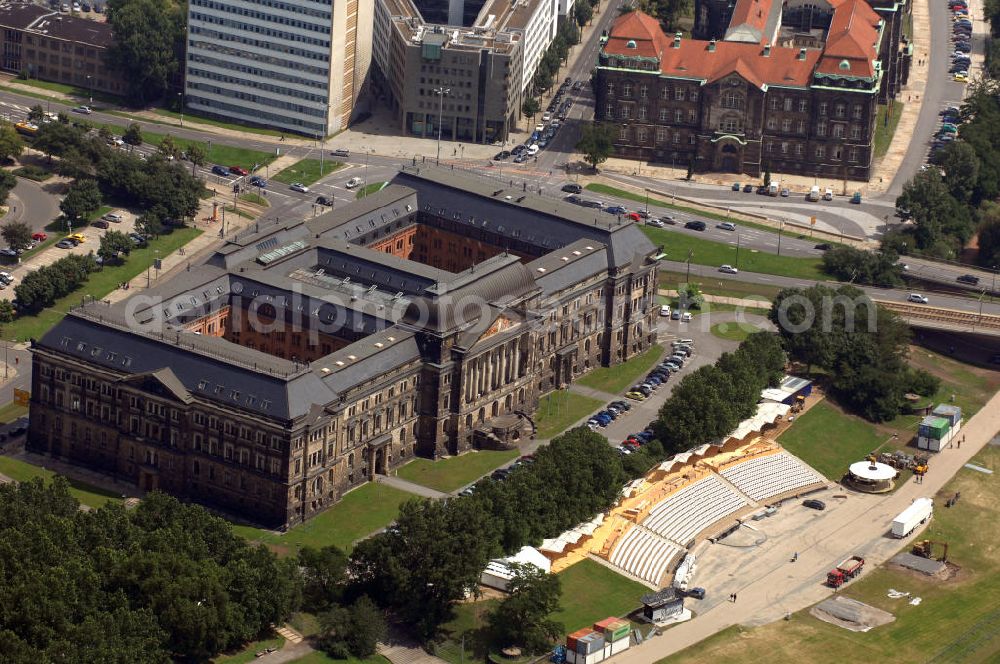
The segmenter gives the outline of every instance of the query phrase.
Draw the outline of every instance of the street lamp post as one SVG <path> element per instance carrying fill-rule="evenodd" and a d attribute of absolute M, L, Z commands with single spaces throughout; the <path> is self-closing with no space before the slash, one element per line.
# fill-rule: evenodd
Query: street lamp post
<path fill-rule="evenodd" d="M 442 86 L 433 90 L 433 92 L 439 96 L 439 112 L 437 138 L 437 156 L 436 160 L 438 165 L 440 164 L 440 155 L 442 131 L 443 105 L 443 96 L 450 93 L 450 88 L 446 88 Z"/>
<path fill-rule="evenodd" d="M 736 263 L 734 267 L 738 270 L 739 264 L 740 241 L 740 236 L 738 232 L 737 234 L 736 257 L 735 259 Z"/>
<path fill-rule="evenodd" d="M 777 240 L 777 255 L 780 256 L 781 243 L 781 239 L 783 230 L 783 220 L 779 219 L 779 232 Z"/>
<path fill-rule="evenodd" d="M 184 95 L 183 91 L 177 93 L 179 100 L 180 125 L 183 128 L 184 112 L 184 99 L 183 95 Z"/>
<path fill-rule="evenodd" d="M 693 255 L 693 250 L 689 250 L 687 258 L 687 265 L 686 282 L 690 282 L 690 265 L 691 259 Z"/>
<path fill-rule="evenodd" d="M 93 89 L 92 78 L 91 74 L 86 76 L 89 92 L 89 103 L 93 105 Z"/>
<path fill-rule="evenodd" d="M 367 190 L 368 186 L 367 177 L 367 173 L 370 150 L 366 146 L 365 151 L 364 181 L 362 192 L 364 197 L 368 196 L 367 195 Z"/>

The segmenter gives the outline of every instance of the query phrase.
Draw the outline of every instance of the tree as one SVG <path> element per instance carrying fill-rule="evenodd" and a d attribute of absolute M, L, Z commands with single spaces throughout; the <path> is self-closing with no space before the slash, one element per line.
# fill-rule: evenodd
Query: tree
<path fill-rule="evenodd" d="M 868 251 L 846 246 L 836 246 L 825 252 L 822 258 L 824 271 L 842 281 L 861 284 L 867 284 L 890 287 L 903 284 L 902 269 L 898 262 L 898 255 L 888 247 L 876 252 Z"/>
<path fill-rule="evenodd" d="M 122 137 L 125 143 L 131 146 L 138 146 L 142 144 L 143 140 L 141 126 L 136 123 L 130 123 Z"/>
<path fill-rule="evenodd" d="M 9 194 L 17 184 L 17 177 L 13 175 L 10 171 L 0 170 L 0 204 L 6 203 Z"/>
<path fill-rule="evenodd" d="M 1000 207 L 996 204 L 984 204 L 981 221 L 977 231 L 978 250 L 978 262 L 981 266 L 992 268 L 1000 265 Z"/>
<path fill-rule="evenodd" d="M 186 149 L 187 157 L 192 166 L 191 172 L 192 176 L 196 176 L 196 168 L 204 166 L 207 160 L 207 150 L 198 143 L 193 143 Z"/>
<path fill-rule="evenodd" d="M 313 613 L 321 613 L 342 597 L 346 580 L 347 556 L 336 546 L 330 545 L 317 550 L 311 547 L 305 547 L 299 551 L 298 559 L 303 578 L 303 609 Z"/>
<path fill-rule="evenodd" d="M 587 3 L 581 2 L 574 5 L 574 18 L 578 26 L 583 27 L 591 21 L 593 17 L 593 9 L 591 5 Z"/>
<path fill-rule="evenodd" d="M 113 137 L 113 133 L 111 129 L 106 125 L 101 125 L 98 130 L 98 135 L 100 139 L 106 142 L 111 140 Z"/>
<path fill-rule="evenodd" d="M 666 32 L 671 33 L 678 27 L 677 20 L 682 16 L 689 14 L 692 6 L 691 0 L 640 0 L 639 4 L 639 8 L 646 13 L 658 19 Z"/>
<path fill-rule="evenodd" d="M 30 108 L 28 114 L 28 121 L 35 124 L 39 124 L 45 116 L 45 112 L 43 108 L 40 104 L 36 104 Z"/>
<path fill-rule="evenodd" d="M 944 181 L 951 195 L 958 200 L 964 202 L 970 202 L 977 185 L 979 170 L 979 160 L 974 148 L 963 141 L 954 141 L 944 148 L 944 152 L 938 163 L 945 171 Z"/>
<path fill-rule="evenodd" d="M 91 177 L 93 174 L 93 161 L 86 155 L 76 148 L 70 148 L 63 153 L 54 170 L 61 176 L 77 179 Z"/>
<path fill-rule="evenodd" d="M 21 137 L 17 132 L 12 124 L 8 122 L 0 123 L 0 161 L 9 161 L 21 155 L 24 149 L 24 145 Z"/>
<path fill-rule="evenodd" d="M 896 201 L 897 209 L 909 212 L 916 224 L 913 235 L 917 248 L 942 256 L 954 255 L 963 243 L 971 237 L 972 229 L 972 220 L 968 209 L 953 197 L 938 171 L 934 169 L 928 169 L 919 173 L 904 185 L 903 191 Z"/>
<path fill-rule="evenodd" d="M 41 125 L 34 137 L 32 143 L 33 148 L 45 154 L 50 161 L 53 156 L 61 156 L 71 149 L 80 149 L 83 141 L 83 132 L 78 128 L 72 125 L 59 122 L 49 122 Z"/>
<path fill-rule="evenodd" d="M 575 148 L 582 153 L 585 161 L 596 171 L 599 165 L 608 159 L 613 152 L 615 127 L 609 124 L 592 123 L 584 125 L 581 137 Z"/>
<path fill-rule="evenodd" d="M 163 233 L 164 223 L 168 216 L 162 205 L 157 205 L 140 215 L 136 220 L 135 225 L 136 231 L 144 235 L 155 237 Z"/>
<path fill-rule="evenodd" d="M 559 576 L 544 571 L 532 565 L 512 564 L 514 575 L 508 585 L 508 594 L 488 616 L 488 624 L 491 634 L 500 646 L 520 645 L 530 654 L 545 652 L 564 631 L 563 625 L 551 619 L 551 615 L 559 609 L 562 591 Z"/>
<path fill-rule="evenodd" d="M 348 608 L 337 606 L 320 615 L 321 630 L 318 639 L 318 643 L 321 649 L 333 658 L 340 659 L 356 658 L 365 659 L 375 654 L 378 641 L 384 638 L 387 630 L 384 616 L 372 600 L 368 596 L 363 596 Z"/>
<path fill-rule="evenodd" d="M 7 323 L 13 322 L 16 316 L 16 310 L 9 299 L 3 298 L 5 299 L 0 300 L 0 323 L 6 324 Z"/>
<path fill-rule="evenodd" d="M 769 187 L 771 183 L 772 177 L 771 172 L 769 166 L 765 170 L 763 178 L 763 187 Z"/>
<path fill-rule="evenodd" d="M 111 4 L 108 8 L 108 20 L 115 34 L 115 39 L 107 52 L 108 60 L 111 67 L 121 74 L 128 87 L 128 97 L 138 105 L 143 105 L 163 97 L 179 68 L 178 52 L 182 52 L 184 19 L 183 13 L 172 4 L 161 0 L 131 0 Z"/>
<path fill-rule="evenodd" d="M 533 97 L 528 97 L 523 101 L 521 110 L 522 114 L 533 119 L 540 110 L 541 108 L 539 100 Z"/>
<path fill-rule="evenodd" d="M 65 216 L 73 222 L 87 217 L 99 209 L 102 201 L 101 194 L 96 181 L 91 179 L 77 180 L 70 188 L 66 196 L 60 204 L 60 208 Z"/>
<path fill-rule="evenodd" d="M 172 135 L 168 134 L 161 141 L 157 148 L 158 153 L 169 159 L 173 159 L 176 158 L 180 151 L 177 147 L 174 139 Z"/>
<path fill-rule="evenodd" d="M 123 256 L 127 256 L 132 249 L 133 243 L 130 238 L 121 231 L 113 230 L 108 230 L 101 236 L 99 247 L 97 254 L 102 260 L 104 265 L 123 262 Z"/>
<path fill-rule="evenodd" d="M 32 228 L 26 223 L 19 221 L 13 221 L 3 226 L 0 230 L 0 234 L 9 247 L 16 251 L 27 249 L 30 245 L 32 241 Z"/>

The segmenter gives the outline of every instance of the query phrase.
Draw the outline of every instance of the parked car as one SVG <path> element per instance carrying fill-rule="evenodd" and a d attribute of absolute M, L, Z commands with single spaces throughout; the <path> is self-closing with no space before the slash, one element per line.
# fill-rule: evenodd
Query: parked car
<path fill-rule="evenodd" d="M 661 305 L 659 314 L 660 316 L 669 317 L 671 313 L 671 307 L 668 305 Z"/>
<path fill-rule="evenodd" d="M 493 158 L 494 161 L 501 161 L 507 159 L 512 156 L 511 151 L 503 150 L 495 155 Z"/>
<path fill-rule="evenodd" d="M 645 400 L 646 396 L 641 392 L 635 390 L 631 390 L 625 394 L 626 397 L 632 399 L 639 401 Z"/>
<path fill-rule="evenodd" d="M 241 167 L 237 166 L 229 166 L 229 170 L 230 172 L 240 176 L 244 176 L 249 175 L 249 171 Z"/>
<path fill-rule="evenodd" d="M 957 282 L 972 285 L 978 285 L 979 281 L 979 277 L 975 276 L 971 274 L 965 274 L 958 277 Z"/>
<path fill-rule="evenodd" d="M 817 250 L 822 251 L 827 251 L 831 249 L 831 245 L 828 243 L 820 243 L 816 245 L 813 247 Z"/>
<path fill-rule="evenodd" d="M 68 240 L 65 239 L 60 241 L 55 245 L 57 248 L 68 249 L 72 248 L 76 246 L 76 244 Z"/>
<path fill-rule="evenodd" d="M 803 501 L 802 505 L 808 508 L 823 511 L 826 506 L 824 502 L 816 499 L 808 499 Z"/>
<path fill-rule="evenodd" d="M 790 190 L 787 188 L 782 188 L 780 192 L 780 196 L 783 197 L 789 197 L 790 195 Z"/>
<path fill-rule="evenodd" d="M 706 223 L 702 221 L 693 220 L 686 223 L 684 227 L 688 229 L 699 231 L 705 231 L 707 227 Z"/>
<path fill-rule="evenodd" d="M 694 315 L 689 312 L 684 312 L 681 317 L 681 322 L 689 322 L 693 320 L 693 316 Z"/>
<path fill-rule="evenodd" d="M 40 242 L 47 240 L 47 234 L 43 232 L 36 232 L 32 234 L 32 239 Z"/>
<path fill-rule="evenodd" d="M 860 204 L 862 201 L 862 196 L 860 192 L 854 192 L 850 201 L 853 204 Z"/>
<path fill-rule="evenodd" d="M 584 188 L 580 185 L 575 183 L 569 183 L 564 185 L 561 189 L 564 192 L 575 194 L 581 194 Z"/>
<path fill-rule="evenodd" d="M 91 225 L 96 228 L 107 229 L 109 228 L 109 222 L 102 220 L 95 220 Z"/>
<path fill-rule="evenodd" d="M 259 176 L 255 175 L 249 178 L 250 185 L 255 186 L 261 188 L 267 188 L 267 180 Z"/>
<path fill-rule="evenodd" d="M 230 172 L 228 168 L 218 165 L 214 165 L 211 170 L 213 174 L 225 177 L 229 176 Z"/>
<path fill-rule="evenodd" d="M 613 205 L 607 207 L 605 211 L 610 214 L 619 215 L 625 215 L 629 213 L 628 209 L 623 206 L 619 205 Z"/>
<path fill-rule="evenodd" d="M 655 218 L 651 218 L 646 221 L 647 225 L 659 228 L 663 228 L 666 224 L 662 220 Z"/>
<path fill-rule="evenodd" d="M 753 184 L 748 183 L 743 186 L 743 192 L 746 193 L 751 193 L 755 190 Z"/>
<path fill-rule="evenodd" d="M 297 192 L 304 193 L 308 193 L 309 191 L 308 187 L 300 182 L 295 182 L 290 185 L 290 189 Z"/>
<path fill-rule="evenodd" d="M 729 222 L 722 222 L 717 225 L 717 228 L 728 231 L 736 231 L 736 224 Z"/>
<path fill-rule="evenodd" d="M 527 153 L 529 156 L 533 156 L 537 154 L 538 153 L 540 149 L 538 145 L 532 145 L 528 147 Z"/>
<path fill-rule="evenodd" d="M 362 185 L 363 181 L 360 177 L 351 177 L 345 184 L 346 189 L 352 189 Z"/>
<path fill-rule="evenodd" d="M 732 188 L 731 186 L 732 191 L 739 192 L 741 189 L 741 184 L 738 182 L 734 183 L 733 182 Z"/>
<path fill-rule="evenodd" d="M 927 297 L 917 293 L 910 293 L 907 298 L 908 302 L 926 304 L 930 301 Z"/>

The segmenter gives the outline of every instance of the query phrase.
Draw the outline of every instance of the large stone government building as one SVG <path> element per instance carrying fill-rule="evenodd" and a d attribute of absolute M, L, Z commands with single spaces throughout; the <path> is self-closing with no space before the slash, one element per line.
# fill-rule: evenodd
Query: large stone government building
<path fill-rule="evenodd" d="M 616 124 L 616 155 L 688 168 L 695 172 L 732 172 L 759 176 L 768 171 L 859 180 L 870 179 L 879 103 L 890 104 L 907 78 L 911 48 L 900 44 L 902 24 L 909 7 L 903 2 L 844 0 L 705 0 L 697 4 L 695 33 L 704 39 L 689 39 L 665 35 L 656 19 L 637 11 L 619 17 L 602 44 L 595 76 L 595 120 Z"/>
<path fill-rule="evenodd" d="M 230 239 L 204 264 L 118 304 L 92 303 L 72 311 L 34 346 L 29 449 L 123 479 L 278 526 L 301 522 L 337 501 L 345 491 L 418 456 L 437 457 L 479 447 L 511 445 L 528 427 L 539 397 L 595 367 L 620 363 L 655 343 L 656 249 L 635 224 L 445 168 L 405 167 L 383 191 L 315 218 L 260 226 Z"/>

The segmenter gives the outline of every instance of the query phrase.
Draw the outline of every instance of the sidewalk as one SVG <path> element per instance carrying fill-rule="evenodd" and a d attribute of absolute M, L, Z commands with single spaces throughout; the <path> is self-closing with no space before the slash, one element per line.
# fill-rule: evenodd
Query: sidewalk
<path fill-rule="evenodd" d="M 831 596 L 831 590 L 815 581 L 840 559 L 858 553 L 865 556 L 869 571 L 880 565 L 901 549 L 899 541 L 884 537 L 888 522 L 918 497 L 933 496 L 976 454 L 989 442 L 1000 428 L 1000 393 L 998 393 L 967 423 L 962 432 L 966 441 L 961 448 L 949 449 L 938 454 L 922 484 L 909 482 L 887 497 L 849 494 L 849 498 L 809 532 L 804 532 L 802 542 L 788 543 L 792 550 L 802 553 L 795 566 L 779 564 L 769 568 L 761 562 L 756 575 L 739 581 L 744 584 L 737 588 L 740 603 L 722 602 L 710 607 L 692 620 L 664 631 L 664 637 L 633 647 L 620 656 L 620 661 L 629 664 L 652 664 L 735 624 L 758 625 L 780 620 L 788 612 L 799 611 Z"/>
<path fill-rule="evenodd" d="M 414 483 L 392 475 L 376 475 L 375 478 L 376 483 L 384 484 L 418 496 L 434 499 L 440 499 L 448 496 L 449 494 L 421 485 Z"/>

